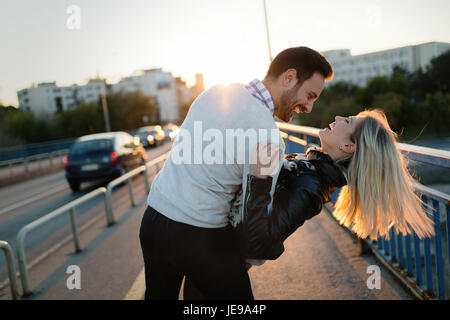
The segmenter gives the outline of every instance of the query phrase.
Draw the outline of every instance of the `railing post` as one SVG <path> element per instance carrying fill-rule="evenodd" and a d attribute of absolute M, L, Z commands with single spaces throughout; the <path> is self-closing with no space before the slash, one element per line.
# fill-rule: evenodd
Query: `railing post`
<path fill-rule="evenodd" d="M 32 294 L 30 287 L 27 269 L 26 263 L 25 250 L 24 243 L 26 234 L 28 230 L 26 226 L 19 230 L 17 237 L 16 244 L 17 255 L 21 281 L 22 285 L 23 295 L 28 296 Z"/>
<path fill-rule="evenodd" d="M 415 262 L 416 278 L 418 286 L 420 287 L 423 285 L 422 268 L 421 250 L 420 245 L 420 240 L 416 234 L 414 232 L 414 250 Z"/>
<path fill-rule="evenodd" d="M 114 224 L 114 218 L 112 204 L 112 197 L 111 192 L 112 194 L 112 188 L 108 185 L 104 194 L 105 204 L 106 215 L 107 221 L 107 225 L 109 226 L 113 224 Z"/>
<path fill-rule="evenodd" d="M 0 248 L 4 251 L 6 259 L 8 270 L 10 286 L 11 291 L 12 299 L 16 300 L 20 297 L 18 286 L 18 281 L 15 268 L 13 255 L 11 246 L 5 241 L 0 241 Z"/>
<path fill-rule="evenodd" d="M 393 262 L 398 262 L 396 250 L 395 240 L 395 236 L 394 227 L 392 227 L 389 232 L 390 232 L 390 255 Z"/>
<path fill-rule="evenodd" d="M 434 289 L 432 273 L 431 251 L 430 245 L 430 241 L 429 237 L 424 239 L 425 263 L 425 269 L 427 285 L 427 288 L 431 293 Z"/>
<path fill-rule="evenodd" d="M 131 177 L 127 179 L 127 183 L 128 185 L 130 198 L 131 204 L 134 208 L 135 204 L 136 206 L 133 193 Z"/>
<path fill-rule="evenodd" d="M 75 247 L 75 251 L 78 252 L 82 251 L 81 250 L 81 248 L 79 240 L 77 227 L 76 222 L 76 212 L 75 207 L 74 207 L 70 209 L 70 214 L 71 226 L 73 237 Z"/>
<path fill-rule="evenodd" d="M 146 163 L 145 165 L 144 176 L 145 182 L 145 186 L 147 194 L 150 192 L 150 186 L 149 181 L 148 168 Z"/>
<path fill-rule="evenodd" d="M 397 235 L 397 239 L 398 257 L 398 261 L 399 265 L 403 268 L 405 268 L 405 264 L 403 246 L 403 237 L 402 233 L 400 233 Z"/>
<path fill-rule="evenodd" d="M 383 244 L 382 240 L 383 241 L 381 237 L 379 236 L 378 235 L 377 244 L 378 250 L 382 250 L 383 249 L 383 245 L 381 244 Z"/>
<path fill-rule="evenodd" d="M 428 238 L 424 238 L 424 244 L 425 266 L 425 274 L 426 278 L 427 288 L 432 293 L 434 289 L 432 273 L 431 251 L 430 242 L 430 238 L 426 237 Z M 427 207 L 424 205 L 428 203 L 428 197 L 422 194 L 421 198 L 423 202 L 424 203 L 423 208 L 426 214 L 429 216 Z M 433 221 L 433 217 L 429 217 L 432 219 Z"/>
<path fill-rule="evenodd" d="M 439 202 L 433 199 L 432 203 L 435 210 L 433 217 L 434 217 L 435 237 L 434 235 L 435 241 L 435 252 L 437 276 L 438 290 L 438 295 L 439 299 L 445 299 L 445 286 L 444 275 L 443 264 L 442 253 L 441 234 L 440 227 L 441 229 L 440 218 L 440 213 Z"/>
<path fill-rule="evenodd" d="M 406 252 L 407 266 L 408 274 L 411 275 L 413 274 L 412 261 L 411 241 L 411 238 L 409 234 L 408 233 L 405 237 L 406 246 Z"/>

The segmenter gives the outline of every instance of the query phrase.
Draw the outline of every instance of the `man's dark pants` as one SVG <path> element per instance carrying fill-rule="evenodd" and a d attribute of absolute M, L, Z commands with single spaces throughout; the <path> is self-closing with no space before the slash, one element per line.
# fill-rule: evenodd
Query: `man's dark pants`
<path fill-rule="evenodd" d="M 229 226 L 222 228 L 201 228 L 174 221 L 166 217 L 149 206 L 144 214 L 141 224 L 140 233 L 140 240 L 144 258 L 146 287 L 145 299 L 157 299 L 172 300 L 178 298 L 183 276 L 186 276 L 207 299 L 245 299 L 250 300 L 254 299 L 244 259 L 240 255 L 238 245 L 235 239 L 233 228 Z"/>

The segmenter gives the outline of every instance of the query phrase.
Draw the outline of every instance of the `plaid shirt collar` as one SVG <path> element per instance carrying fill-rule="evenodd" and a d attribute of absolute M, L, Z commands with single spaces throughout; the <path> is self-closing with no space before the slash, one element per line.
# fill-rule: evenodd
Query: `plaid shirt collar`
<path fill-rule="evenodd" d="M 246 87 L 254 97 L 261 101 L 269 110 L 274 117 L 275 107 L 275 106 L 272 98 L 270 93 L 261 81 L 257 79 L 254 79 L 246 85 Z"/>

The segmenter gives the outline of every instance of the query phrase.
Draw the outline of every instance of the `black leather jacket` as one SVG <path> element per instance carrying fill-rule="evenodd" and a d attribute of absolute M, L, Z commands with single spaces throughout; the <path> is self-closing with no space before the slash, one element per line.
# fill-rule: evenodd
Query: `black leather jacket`
<path fill-rule="evenodd" d="M 237 232 L 242 248 L 244 257 L 248 259 L 268 259 L 273 260 L 279 257 L 284 251 L 283 241 L 307 220 L 321 212 L 323 204 L 329 201 L 332 191 L 347 184 L 342 168 L 335 163 L 330 157 L 318 148 L 309 148 L 306 154 L 306 159 L 300 155 L 296 154 L 287 155 L 277 181 L 271 212 L 267 210 L 271 199 L 270 194 L 272 178 L 261 179 L 252 175 L 248 175 L 246 192 L 244 198 L 244 217 L 242 223 L 237 226 Z"/>

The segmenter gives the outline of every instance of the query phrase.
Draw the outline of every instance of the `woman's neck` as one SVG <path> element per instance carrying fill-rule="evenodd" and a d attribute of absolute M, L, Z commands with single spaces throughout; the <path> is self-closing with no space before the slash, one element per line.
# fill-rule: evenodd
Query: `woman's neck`
<path fill-rule="evenodd" d="M 332 148 L 330 148 L 326 145 L 325 144 L 322 148 L 322 151 L 326 153 L 335 161 L 337 161 L 345 158 L 346 156 L 346 154 L 339 150 L 336 150 Z"/>

